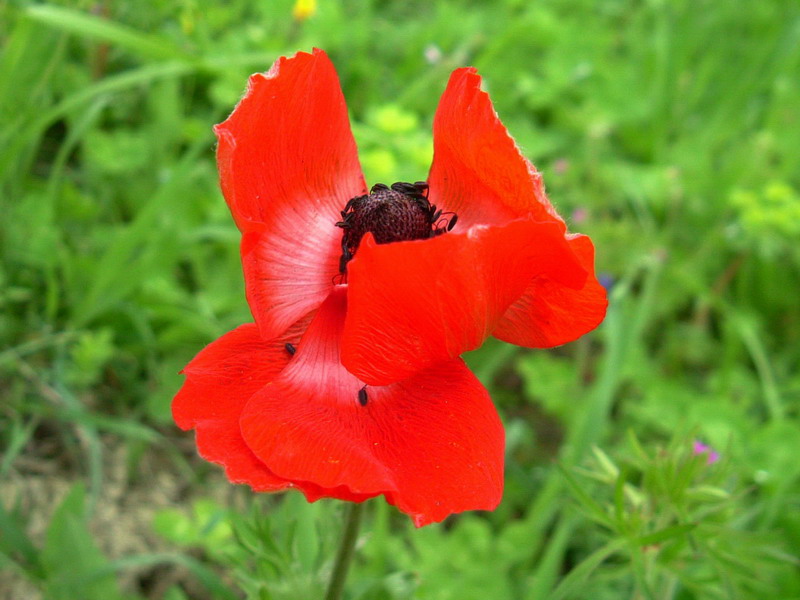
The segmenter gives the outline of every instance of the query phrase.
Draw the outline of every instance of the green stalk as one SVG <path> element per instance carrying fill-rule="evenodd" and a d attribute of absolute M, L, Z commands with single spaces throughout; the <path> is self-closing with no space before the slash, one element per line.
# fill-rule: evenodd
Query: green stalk
<path fill-rule="evenodd" d="M 340 600 L 344 590 L 344 586 L 352 559 L 354 555 L 355 545 L 357 539 L 364 503 L 352 503 L 348 505 L 344 529 L 340 545 L 326 595 L 324 600 Z"/>

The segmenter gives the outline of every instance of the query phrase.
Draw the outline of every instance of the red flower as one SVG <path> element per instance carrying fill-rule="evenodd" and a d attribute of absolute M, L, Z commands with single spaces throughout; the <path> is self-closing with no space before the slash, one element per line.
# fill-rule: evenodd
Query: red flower
<path fill-rule="evenodd" d="M 241 250 L 248 301 L 255 319 L 210 344 L 185 368 L 186 382 L 172 403 L 175 420 L 182 429 L 195 429 L 200 455 L 224 466 L 229 479 L 262 492 L 297 487 L 312 501 L 323 496 L 355 501 L 382 494 L 420 526 L 463 510 L 496 508 L 502 495 L 504 430 L 487 392 L 458 356 L 481 345 L 489 335 L 523 346 L 546 347 L 568 342 L 594 328 L 605 315 L 606 297 L 593 272 L 593 246 L 586 236 L 571 235 L 545 196 L 541 176 L 522 155 L 498 118 L 474 68 L 456 69 L 439 104 L 434 123 L 434 159 L 427 183 L 376 186 L 368 196 L 335 70 L 323 51 L 279 59 L 268 73 L 252 75 L 247 92 L 228 120 L 216 127 L 221 187 L 242 236 Z"/>

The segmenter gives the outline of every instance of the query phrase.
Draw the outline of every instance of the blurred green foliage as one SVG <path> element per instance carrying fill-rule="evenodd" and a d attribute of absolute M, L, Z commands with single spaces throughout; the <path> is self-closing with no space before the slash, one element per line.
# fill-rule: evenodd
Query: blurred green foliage
<path fill-rule="evenodd" d="M 241 281 L 237 233 L 217 187 L 211 125 L 224 119 L 240 97 L 250 72 L 266 70 L 276 57 L 316 46 L 326 49 L 339 70 L 368 182 L 424 179 L 433 152 L 429 125 L 451 69 L 478 66 L 502 120 L 546 178 L 550 196 L 572 227 L 594 237 L 599 271 L 612 291 L 608 320 L 598 331 L 560 350 L 530 352 L 491 342 L 467 359 L 492 393 L 508 426 L 507 481 L 504 503 L 493 514 L 469 514 L 417 531 L 383 502 L 373 502 L 349 598 L 691 599 L 800 597 L 797 557 L 800 553 L 800 414 L 800 228 L 800 6 L 795 1 L 613 0 L 468 1 L 318 0 L 316 13 L 295 21 L 291 0 L 211 2 L 181 0 L 12 2 L 0 4 L 0 441 L 0 585 L 22 579 L 49 598 L 233 598 L 241 590 L 252 598 L 316 597 L 324 584 L 341 518 L 337 504 L 237 494 L 235 511 L 220 500 L 211 473 L 171 424 L 169 401 L 181 383 L 180 368 L 205 344 L 249 318 Z M 123 446 L 126 493 L 148 488 L 141 461 L 156 454 L 181 482 L 181 504 L 156 510 L 153 529 L 171 549 L 109 559 L 100 549 L 108 532 L 90 530 L 91 515 L 105 506 L 113 449 Z M 29 533 L 46 503 L 19 503 L 19 486 L 39 476 L 78 483 L 47 519 L 46 536 Z M 691 456 L 689 431 L 724 454 L 719 465 Z M 163 574 L 178 569 L 195 583 L 173 582 Z"/>

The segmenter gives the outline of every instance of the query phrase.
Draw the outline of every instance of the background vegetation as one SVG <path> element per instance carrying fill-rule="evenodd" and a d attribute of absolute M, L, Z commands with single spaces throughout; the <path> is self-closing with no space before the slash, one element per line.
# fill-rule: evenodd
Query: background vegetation
<path fill-rule="evenodd" d="M 328 50 L 342 78 L 369 183 L 424 178 L 431 156 L 430 121 L 451 69 L 465 65 L 477 66 L 505 124 L 546 177 L 550 196 L 573 229 L 593 235 L 612 304 L 604 326 L 578 342 L 552 351 L 527 351 L 492 342 L 468 359 L 494 396 L 508 431 L 507 489 L 502 507 L 490 514 L 466 514 L 420 530 L 382 501 L 372 502 L 349 591 L 351 599 L 639 599 L 800 598 L 800 414 L 800 5 L 794 0 L 607 0 L 467 1 L 321 0 L 306 20 L 298 18 L 291 0 L 144 0 L 128 2 L 74 0 L 47 4 L 11 0 L 0 10 L 0 598 L 96 599 L 317 598 L 325 582 L 341 520 L 337 502 L 305 503 L 299 495 L 257 496 L 226 483 L 219 470 L 197 458 L 192 439 L 171 423 L 169 403 L 182 381 L 177 372 L 203 345 L 250 318 L 242 290 L 237 232 L 217 188 L 211 127 L 229 114 L 251 72 L 266 70 L 276 57 L 317 46 Z"/>

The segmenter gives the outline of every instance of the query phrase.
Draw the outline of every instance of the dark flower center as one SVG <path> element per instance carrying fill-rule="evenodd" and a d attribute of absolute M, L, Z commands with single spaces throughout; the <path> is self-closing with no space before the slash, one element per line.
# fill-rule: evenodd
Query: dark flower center
<path fill-rule="evenodd" d="M 341 212 L 342 220 L 335 224 L 344 230 L 342 238 L 342 255 L 340 261 L 340 273 L 346 273 L 347 263 L 353 258 L 362 238 L 367 232 L 371 232 L 378 244 L 409 240 L 426 239 L 448 232 L 455 226 L 457 219 L 456 213 L 443 213 L 428 201 L 428 186 L 426 182 L 418 182 L 412 183 L 398 182 L 389 187 L 383 184 L 377 184 L 372 187 L 369 194 L 350 199 Z"/>

